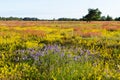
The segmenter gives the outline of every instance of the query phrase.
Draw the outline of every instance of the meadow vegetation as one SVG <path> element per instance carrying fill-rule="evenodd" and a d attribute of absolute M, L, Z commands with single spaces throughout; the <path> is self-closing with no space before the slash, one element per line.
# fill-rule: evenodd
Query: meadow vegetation
<path fill-rule="evenodd" d="M 86 23 L 87 22 L 73 21 L 21 21 L 0 21 L 0 80 L 54 80 L 120 80 L 120 22 L 106 22 L 106 21 Z"/>

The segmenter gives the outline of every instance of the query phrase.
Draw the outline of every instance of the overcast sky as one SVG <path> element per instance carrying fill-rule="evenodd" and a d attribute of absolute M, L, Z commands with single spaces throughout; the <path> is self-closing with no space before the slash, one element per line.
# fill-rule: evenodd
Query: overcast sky
<path fill-rule="evenodd" d="M 120 17 L 120 0 L 0 0 L 0 16 L 4 16 L 7 17 L 11 16 L 16 17 L 37 17 L 39 18 L 50 19 L 63 17 L 76 18 L 80 18 L 86 14 L 87 14 L 88 10 L 88 8 L 99 8 L 99 10 L 103 13 L 101 14 L 106 16 L 108 14 L 114 18 L 115 17 Z"/>

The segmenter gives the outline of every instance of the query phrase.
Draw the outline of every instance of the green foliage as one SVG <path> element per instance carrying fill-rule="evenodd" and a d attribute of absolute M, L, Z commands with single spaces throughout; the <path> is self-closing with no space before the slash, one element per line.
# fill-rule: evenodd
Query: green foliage
<path fill-rule="evenodd" d="M 101 13 L 98 8 L 96 9 L 88 9 L 88 14 L 82 18 L 85 20 L 88 21 L 96 21 L 100 20 L 101 14 Z"/>
<path fill-rule="evenodd" d="M 106 17 L 104 16 L 102 16 L 100 20 L 102 21 L 106 21 Z"/>
<path fill-rule="evenodd" d="M 36 18 L 32 17 L 34 18 L 27 17 L 23 18 L 13 17 L 0 17 L 0 20 L 7 21 L 12 21 L 13 20 L 20 21 L 24 20 L 22 21 L 39 21 L 41 19 Z"/>
<path fill-rule="evenodd" d="M 108 15 L 107 14 L 106 21 L 112 21 L 113 20 L 112 17 L 111 17 Z"/>
<path fill-rule="evenodd" d="M 114 19 L 116 20 L 114 21 L 120 21 L 120 17 L 118 17 Z"/>

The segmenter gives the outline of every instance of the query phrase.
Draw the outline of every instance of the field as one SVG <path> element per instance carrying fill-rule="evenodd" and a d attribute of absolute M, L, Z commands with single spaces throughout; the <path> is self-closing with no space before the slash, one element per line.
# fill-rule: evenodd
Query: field
<path fill-rule="evenodd" d="M 107 21 L 101 22 L 93 22 L 89 23 L 77 21 L 33 21 L 35 22 L 29 21 L 0 21 L 0 80 L 120 80 L 120 22 L 105 22 Z"/>

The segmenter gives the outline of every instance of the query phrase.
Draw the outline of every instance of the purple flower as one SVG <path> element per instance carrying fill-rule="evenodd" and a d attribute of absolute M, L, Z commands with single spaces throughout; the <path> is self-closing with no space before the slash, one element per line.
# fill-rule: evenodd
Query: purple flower
<path fill-rule="evenodd" d="M 79 56 L 75 56 L 73 57 L 76 62 L 80 57 L 81 56 Z"/>
<path fill-rule="evenodd" d="M 44 56 L 44 54 L 43 53 L 39 51 L 39 52 L 36 53 L 35 56 Z"/>
<path fill-rule="evenodd" d="M 65 55 L 63 52 L 59 55 L 62 57 L 66 56 Z"/>
<path fill-rule="evenodd" d="M 20 50 L 21 55 L 23 53 L 25 53 L 25 50 Z"/>
<path fill-rule="evenodd" d="M 80 53 L 82 55 L 85 53 L 81 48 Z"/>
<path fill-rule="evenodd" d="M 86 50 L 86 52 L 89 56 L 91 54 L 89 50 Z"/>
<path fill-rule="evenodd" d="M 78 60 L 77 56 L 75 56 L 74 59 L 76 62 Z"/>
<path fill-rule="evenodd" d="M 39 59 L 38 55 L 37 57 L 36 55 L 34 58 L 35 61 L 38 61 Z"/>
<path fill-rule="evenodd" d="M 66 55 L 68 56 L 69 59 L 71 56 L 71 54 Z"/>
<path fill-rule="evenodd" d="M 25 56 L 21 58 L 24 60 L 27 60 L 28 58 L 29 57 Z"/>

